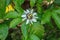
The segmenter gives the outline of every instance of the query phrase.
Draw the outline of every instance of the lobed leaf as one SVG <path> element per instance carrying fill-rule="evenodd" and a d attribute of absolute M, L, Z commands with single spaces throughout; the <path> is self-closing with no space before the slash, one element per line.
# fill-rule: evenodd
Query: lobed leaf
<path fill-rule="evenodd" d="M 15 18 L 17 19 L 13 19 L 10 23 L 10 28 L 15 28 L 18 24 L 22 22 L 21 18 Z"/>
<path fill-rule="evenodd" d="M 31 40 L 40 40 L 40 38 L 35 35 L 31 34 L 33 35 L 30 36 Z"/>
<path fill-rule="evenodd" d="M 21 26 L 22 33 L 25 39 L 26 40 L 27 40 L 28 35 L 28 31 L 29 25 L 26 25 L 26 23 L 23 23 Z"/>
<path fill-rule="evenodd" d="M 16 11 L 12 11 L 8 13 L 5 17 L 6 18 L 18 18 L 19 16 L 19 15 Z"/>
<path fill-rule="evenodd" d="M 33 23 L 35 24 L 33 25 L 31 31 L 32 29 L 31 33 L 32 31 L 32 34 L 34 34 L 38 36 L 39 38 L 43 37 L 44 33 L 44 28 L 38 21 L 37 23 Z"/>
<path fill-rule="evenodd" d="M 54 12 L 53 14 L 52 12 L 52 17 L 54 20 L 58 28 L 60 29 L 60 17 L 58 16 L 56 12 Z"/>
<path fill-rule="evenodd" d="M 7 38 L 8 32 L 8 26 L 5 24 L 0 24 L 0 38 L 1 40 L 5 40 L 6 36 Z"/>
<path fill-rule="evenodd" d="M 46 10 L 42 17 L 41 24 L 44 24 L 49 22 L 51 17 L 51 11 L 47 10 L 47 12 Z"/>
<path fill-rule="evenodd" d="M 34 7 L 34 6 L 36 2 L 36 0 L 30 0 L 30 6 L 33 7 Z"/>

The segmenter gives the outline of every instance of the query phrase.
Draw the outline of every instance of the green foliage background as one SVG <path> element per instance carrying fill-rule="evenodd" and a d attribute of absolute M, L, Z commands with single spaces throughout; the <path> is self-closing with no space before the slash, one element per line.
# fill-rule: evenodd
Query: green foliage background
<path fill-rule="evenodd" d="M 48 5 L 44 4 L 44 1 L 43 3 L 44 0 L 0 0 L 0 40 L 60 40 L 60 0 L 54 0 L 54 2 L 53 3 Z M 23 22 L 22 21 L 21 15 L 25 12 L 23 11 L 29 8 L 30 9 L 34 9 L 37 13 L 39 18 L 38 19 L 37 21 L 39 22 L 33 24 L 33 25 L 30 26 L 30 24 L 26 25 L 26 24 L 27 23 Z M 13 4 L 14 6 L 13 5 L 14 11 L 10 11 L 7 13 L 5 13 L 6 9 L 6 6 L 10 5 L 8 4 Z M 46 1 L 50 2 L 52 0 L 46 0 Z M 8 17 L 8 21 L 7 19 Z"/>

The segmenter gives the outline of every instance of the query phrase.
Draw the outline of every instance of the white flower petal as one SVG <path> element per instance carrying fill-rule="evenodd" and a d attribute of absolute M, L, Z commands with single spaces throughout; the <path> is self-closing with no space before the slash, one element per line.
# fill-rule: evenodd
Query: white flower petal
<path fill-rule="evenodd" d="M 26 13 L 28 12 L 24 11 L 25 14 L 28 14 Z"/>
<path fill-rule="evenodd" d="M 23 18 L 22 21 L 24 21 L 28 18 Z"/>
<path fill-rule="evenodd" d="M 27 19 L 26 24 L 30 23 L 29 22 L 29 19 Z"/>
<path fill-rule="evenodd" d="M 26 12 L 29 13 L 30 12 L 27 8 Z"/>
<path fill-rule="evenodd" d="M 30 20 L 31 24 L 33 24 L 33 22 L 34 21 Z"/>
<path fill-rule="evenodd" d="M 37 20 L 36 19 L 32 19 L 33 22 L 37 22 Z"/>
<path fill-rule="evenodd" d="M 39 18 L 37 17 L 32 17 L 35 18 Z"/>
<path fill-rule="evenodd" d="M 37 15 L 37 13 L 33 13 L 33 16 Z"/>
<path fill-rule="evenodd" d="M 22 15 L 21 17 L 26 17 L 26 15 Z"/>
<path fill-rule="evenodd" d="M 32 8 L 31 13 L 33 13 L 33 9 Z"/>

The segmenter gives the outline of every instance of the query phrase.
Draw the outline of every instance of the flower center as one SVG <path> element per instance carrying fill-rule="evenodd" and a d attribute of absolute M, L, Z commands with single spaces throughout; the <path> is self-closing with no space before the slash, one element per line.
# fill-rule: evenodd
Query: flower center
<path fill-rule="evenodd" d="M 33 15 L 30 13 L 31 14 L 27 14 L 27 18 L 30 19 L 32 19 Z"/>

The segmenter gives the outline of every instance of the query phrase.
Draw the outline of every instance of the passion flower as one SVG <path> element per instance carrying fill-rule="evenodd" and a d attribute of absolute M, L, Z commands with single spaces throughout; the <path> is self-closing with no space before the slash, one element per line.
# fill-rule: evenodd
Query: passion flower
<path fill-rule="evenodd" d="M 34 9 L 30 10 L 26 9 L 28 10 L 24 11 L 24 13 L 21 17 L 23 18 L 22 21 L 26 21 L 26 24 L 30 24 L 29 23 L 33 24 L 33 22 L 37 22 L 37 17 L 38 19 L 37 14 L 37 13 L 32 10 Z"/>

